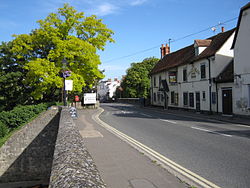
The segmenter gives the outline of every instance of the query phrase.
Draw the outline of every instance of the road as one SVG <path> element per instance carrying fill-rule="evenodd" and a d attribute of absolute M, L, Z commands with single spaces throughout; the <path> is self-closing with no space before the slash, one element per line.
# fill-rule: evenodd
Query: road
<path fill-rule="evenodd" d="M 217 185 L 221 187 L 231 188 L 246 188 L 250 186 L 250 127 L 218 121 L 210 120 L 197 119 L 193 117 L 187 117 L 180 114 L 170 114 L 150 109 L 142 108 L 124 104 L 106 103 L 101 106 L 105 111 L 100 115 L 100 119 L 111 126 L 131 137 L 152 149 L 178 164 Z"/>

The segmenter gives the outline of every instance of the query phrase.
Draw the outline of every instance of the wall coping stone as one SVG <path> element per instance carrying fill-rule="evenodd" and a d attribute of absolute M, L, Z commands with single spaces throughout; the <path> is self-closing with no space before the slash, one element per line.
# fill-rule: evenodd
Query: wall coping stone
<path fill-rule="evenodd" d="M 77 187 L 92 188 L 105 188 L 106 186 L 103 181 L 91 156 L 87 150 L 82 138 L 69 112 L 69 107 L 62 107 L 61 112 L 58 132 L 54 154 L 51 174 L 49 187 L 52 188 L 64 187 L 65 188 Z"/>

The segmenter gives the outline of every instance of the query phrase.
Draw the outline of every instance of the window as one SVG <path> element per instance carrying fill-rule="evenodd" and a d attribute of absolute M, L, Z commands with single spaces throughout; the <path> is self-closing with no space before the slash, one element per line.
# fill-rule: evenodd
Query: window
<path fill-rule="evenodd" d="M 175 102 L 175 92 L 173 90 L 171 93 L 171 104 L 174 104 Z"/>
<path fill-rule="evenodd" d="M 159 76 L 159 89 L 161 85 L 161 76 Z"/>
<path fill-rule="evenodd" d="M 156 93 L 153 94 L 154 102 L 156 102 Z"/>
<path fill-rule="evenodd" d="M 176 83 L 177 83 L 177 71 L 171 71 L 173 72 L 169 72 L 169 83 L 173 83 L 171 84 Z"/>
<path fill-rule="evenodd" d="M 201 64 L 200 69 L 201 75 L 201 79 L 205 79 L 206 77 L 206 65 L 205 64 Z"/>
<path fill-rule="evenodd" d="M 248 85 L 248 108 L 250 108 L 250 85 Z"/>
<path fill-rule="evenodd" d="M 194 93 L 189 93 L 189 105 L 190 107 L 194 107 Z"/>
<path fill-rule="evenodd" d="M 156 87 L 156 77 L 153 77 L 154 87 Z"/>
<path fill-rule="evenodd" d="M 202 100 L 205 101 L 206 99 L 206 94 L 204 90 L 202 93 Z"/>
<path fill-rule="evenodd" d="M 199 54 L 199 47 L 195 47 L 195 56 L 198 56 Z"/>
<path fill-rule="evenodd" d="M 216 100 L 217 96 L 216 98 L 216 92 L 212 92 L 212 104 L 216 104 Z"/>
<path fill-rule="evenodd" d="M 183 80 L 184 82 L 187 81 L 187 69 L 185 67 L 183 70 Z"/>
<path fill-rule="evenodd" d="M 174 100 L 176 106 L 177 104 L 178 106 L 178 93 L 175 93 L 175 102 Z"/>
<path fill-rule="evenodd" d="M 185 92 L 183 94 L 183 105 L 186 106 L 188 105 L 188 94 L 189 93 Z"/>

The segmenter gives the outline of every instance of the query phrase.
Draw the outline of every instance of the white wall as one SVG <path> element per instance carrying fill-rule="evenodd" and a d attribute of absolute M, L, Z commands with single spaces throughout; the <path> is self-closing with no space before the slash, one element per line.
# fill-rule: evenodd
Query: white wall
<path fill-rule="evenodd" d="M 104 100 L 107 99 L 107 94 L 109 93 L 108 97 L 111 98 L 113 97 L 118 86 L 119 88 L 120 84 L 120 81 L 103 81 L 105 82 L 100 82 L 98 86 L 97 87 L 97 94 L 99 95 L 101 100 L 104 99 Z"/>
<path fill-rule="evenodd" d="M 215 60 L 213 61 L 211 61 L 211 77 L 214 78 L 218 76 L 221 72 L 229 63 L 233 58 L 234 54 L 233 55 L 233 50 L 231 50 L 231 48 L 233 40 L 235 33 L 233 33 L 229 38 L 222 46 L 217 52 L 215 55 Z"/>
<path fill-rule="evenodd" d="M 238 33 L 236 41 L 234 48 L 234 57 L 235 55 L 234 64 L 234 70 L 236 75 L 240 75 L 235 77 L 235 89 L 234 94 L 235 96 L 233 104 L 235 114 L 244 115 L 250 115 L 250 109 L 248 108 L 249 102 L 249 90 L 248 88 L 250 84 L 250 9 L 248 9 L 243 12 L 241 19 L 240 27 Z"/>

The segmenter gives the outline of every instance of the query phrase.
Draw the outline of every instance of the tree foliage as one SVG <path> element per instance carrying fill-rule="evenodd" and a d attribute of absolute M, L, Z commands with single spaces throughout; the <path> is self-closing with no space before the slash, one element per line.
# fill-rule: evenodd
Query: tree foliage
<path fill-rule="evenodd" d="M 26 87 L 23 83 L 23 81 L 25 77 L 26 72 L 23 68 L 22 65 L 18 64 L 14 55 L 11 51 L 12 46 L 13 46 L 12 42 L 7 42 L 9 43 L 2 43 L 0 46 L 0 111 L 3 110 L 8 110 L 12 109 L 15 105 L 24 103 L 29 100 L 27 99 L 29 98 L 27 94 L 30 92 L 30 88 Z"/>
<path fill-rule="evenodd" d="M 146 98 L 149 96 L 150 80 L 149 74 L 152 69 L 154 66 L 159 60 L 158 58 L 152 57 L 151 58 L 147 58 L 142 61 L 143 62 L 136 63 L 132 63 L 130 68 L 127 71 L 127 73 L 121 85 L 123 91 L 122 92 L 123 97 L 131 97 L 133 98 L 138 97 L 142 97 Z M 120 92 L 120 90 L 117 91 Z"/>
<path fill-rule="evenodd" d="M 104 50 L 104 47 L 107 42 L 115 42 L 112 38 L 113 32 L 95 16 L 86 17 L 83 12 L 78 12 L 72 7 L 67 4 L 65 4 L 63 8 L 59 8 L 57 13 L 51 13 L 43 20 L 38 21 L 40 27 L 34 30 L 29 34 L 14 35 L 14 39 L 11 43 L 11 47 L 8 51 L 13 55 L 15 64 L 22 68 L 25 73 L 25 77 L 22 79 L 22 83 L 32 89 L 31 94 L 35 100 L 44 99 L 51 96 L 59 88 L 63 88 L 63 78 L 60 76 L 62 71 L 68 70 L 73 71 L 69 79 L 73 80 L 73 92 L 81 92 L 83 87 L 87 86 L 90 87 L 95 83 L 95 80 L 103 78 L 103 73 L 97 68 L 100 64 L 100 60 L 96 50 Z M 67 65 L 63 67 L 63 59 L 67 60 Z M 8 60 L 4 62 L 9 63 L 9 60 Z"/>

